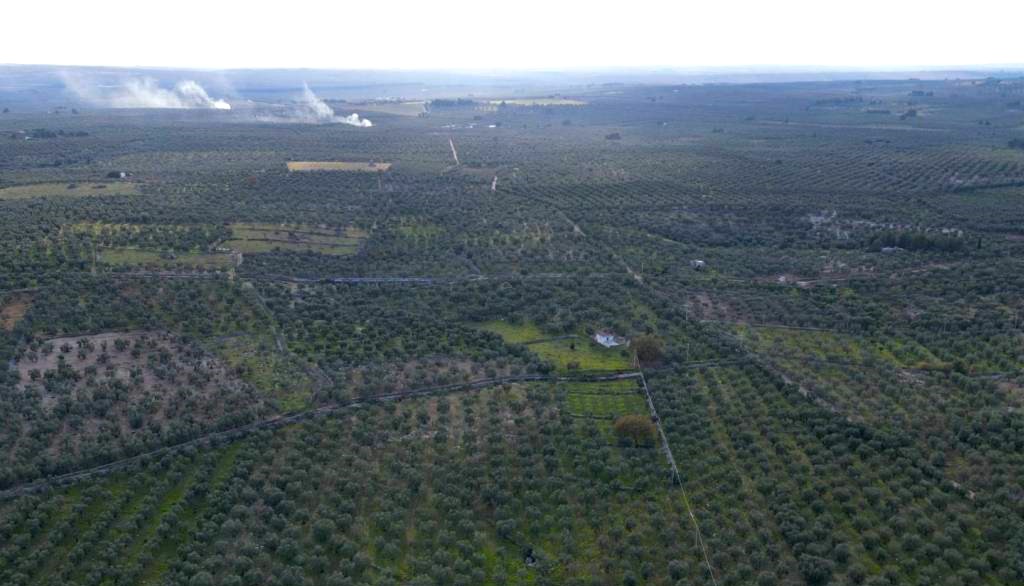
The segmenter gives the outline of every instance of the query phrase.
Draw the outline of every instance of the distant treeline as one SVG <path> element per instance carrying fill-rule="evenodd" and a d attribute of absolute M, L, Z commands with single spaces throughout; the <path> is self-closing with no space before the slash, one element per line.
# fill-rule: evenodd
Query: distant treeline
<path fill-rule="evenodd" d="M 864 98 L 860 96 L 853 96 L 851 97 L 840 97 L 819 99 L 814 102 L 814 105 L 819 106 L 838 106 L 862 103 Z"/>
<path fill-rule="evenodd" d="M 53 139 L 64 136 L 67 137 L 84 137 L 89 136 L 89 133 L 84 131 L 70 131 L 58 130 L 56 131 L 44 128 L 37 128 L 28 132 L 22 131 L 15 131 L 7 133 L 11 139 L 25 138 L 40 139 Z"/>
<path fill-rule="evenodd" d="M 456 99 L 435 99 L 430 102 L 430 108 L 444 108 L 467 107 L 473 107 L 478 103 L 471 99 L 461 98 Z"/>

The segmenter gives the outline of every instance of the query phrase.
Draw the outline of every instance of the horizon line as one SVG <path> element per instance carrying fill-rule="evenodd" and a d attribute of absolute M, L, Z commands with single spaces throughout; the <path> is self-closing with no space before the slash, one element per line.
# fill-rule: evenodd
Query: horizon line
<path fill-rule="evenodd" d="M 965 65 L 893 65 L 889 66 L 855 65 L 771 64 L 725 65 L 654 65 L 535 67 L 409 67 L 353 67 L 253 66 L 207 67 L 180 65 L 115 65 L 36 63 L 0 63 L 0 67 L 32 67 L 143 70 L 181 70 L 206 72 L 257 71 L 290 71 L 432 73 L 492 74 L 620 73 L 660 73 L 683 74 L 728 73 L 901 73 L 924 72 L 932 73 L 951 72 L 1024 71 L 1024 63 L 984 63 Z"/>

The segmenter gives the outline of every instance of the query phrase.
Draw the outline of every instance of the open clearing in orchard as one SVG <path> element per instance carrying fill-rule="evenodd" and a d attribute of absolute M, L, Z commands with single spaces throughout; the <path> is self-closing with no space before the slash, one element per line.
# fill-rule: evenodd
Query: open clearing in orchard
<path fill-rule="evenodd" d="M 293 172 L 300 171 L 329 171 L 352 172 L 380 172 L 389 171 L 391 163 L 364 162 L 324 161 L 293 161 L 287 163 L 288 170 Z"/>
<path fill-rule="evenodd" d="M 346 227 L 334 227 L 302 225 L 254 224 L 231 224 L 232 239 L 223 242 L 223 246 L 237 252 L 252 254 L 283 251 L 300 252 L 314 252 L 322 254 L 343 256 L 355 254 L 358 250 L 359 244 L 369 235 L 365 230 L 352 226 Z"/>
<path fill-rule="evenodd" d="M 542 359 L 555 365 L 556 369 L 563 372 L 577 370 L 624 370 L 630 368 L 629 354 L 618 348 L 604 348 L 582 334 L 571 337 L 561 337 L 555 334 L 547 334 L 536 324 L 528 323 L 514 324 L 503 321 L 491 321 L 477 326 L 483 330 L 498 334 L 509 344 L 528 344 L 529 349 Z"/>
<path fill-rule="evenodd" d="M 20 185 L 13 186 L 0 189 L 0 200 L 12 200 L 42 197 L 70 196 L 75 197 L 108 196 L 138 195 L 138 184 L 130 182 L 113 182 L 109 183 L 89 182 L 81 183 L 43 183 Z"/>
<path fill-rule="evenodd" d="M 575 416 L 603 419 L 614 419 L 623 415 L 648 413 L 648 408 L 636 380 L 628 380 L 607 381 L 596 383 L 588 383 L 572 382 L 560 387 L 566 390 L 566 402 L 571 414 Z"/>

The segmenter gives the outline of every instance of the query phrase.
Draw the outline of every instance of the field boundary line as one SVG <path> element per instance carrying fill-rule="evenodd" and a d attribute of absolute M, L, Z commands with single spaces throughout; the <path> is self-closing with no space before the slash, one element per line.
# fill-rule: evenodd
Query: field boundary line
<path fill-rule="evenodd" d="M 663 449 L 669 462 L 672 472 L 674 481 L 680 489 L 685 507 L 695 529 L 698 541 L 713 584 L 717 586 L 717 579 L 706 548 L 699 525 L 688 498 L 686 491 L 683 486 L 676 462 L 666 435 L 661 424 L 661 420 L 657 413 L 647 382 L 642 370 L 638 370 L 639 376 L 651 415 L 654 421 L 660 437 Z"/>
<path fill-rule="evenodd" d="M 596 382 L 637 378 L 643 375 L 637 371 L 611 371 L 604 373 L 569 375 L 531 374 L 492 378 L 386 393 L 339 403 L 334 403 L 296 412 L 286 413 L 226 430 L 214 431 L 189 440 L 100 465 L 32 481 L 0 490 L 0 500 L 42 491 L 48 488 L 58 487 L 95 476 L 101 476 L 118 470 L 130 464 L 165 454 L 170 454 L 185 448 L 201 446 L 220 440 L 232 440 L 262 429 L 274 429 L 351 408 L 358 408 L 366 405 L 460 390 L 469 390 L 519 382 Z"/>

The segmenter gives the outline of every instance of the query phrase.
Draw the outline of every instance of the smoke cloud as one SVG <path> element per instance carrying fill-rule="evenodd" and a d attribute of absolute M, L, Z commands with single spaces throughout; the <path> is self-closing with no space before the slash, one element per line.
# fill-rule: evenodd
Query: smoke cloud
<path fill-rule="evenodd" d="M 348 116 L 337 116 L 333 109 L 320 98 L 309 88 L 308 84 L 304 84 L 302 101 L 300 103 L 298 117 L 310 119 L 310 121 L 320 123 L 340 123 L 360 127 L 373 127 L 372 121 L 360 117 L 357 113 L 353 113 Z"/>
<path fill-rule="evenodd" d="M 332 121 L 335 116 L 333 109 L 329 106 L 310 89 L 308 84 L 304 84 L 302 105 L 308 110 L 310 115 L 318 121 L 327 122 Z"/>
<path fill-rule="evenodd" d="M 180 81 L 172 89 L 162 88 L 154 78 L 132 78 L 116 86 L 98 86 L 81 79 L 64 75 L 65 86 L 83 100 L 102 107 L 121 108 L 211 109 L 230 110 L 232 106 L 225 100 L 211 98 L 203 87 L 195 81 L 189 80 Z"/>
<path fill-rule="evenodd" d="M 177 97 L 184 108 L 207 108 L 227 110 L 231 109 L 230 104 L 222 99 L 212 99 L 207 93 L 204 88 L 194 81 L 188 80 L 177 83 L 173 94 Z"/>

